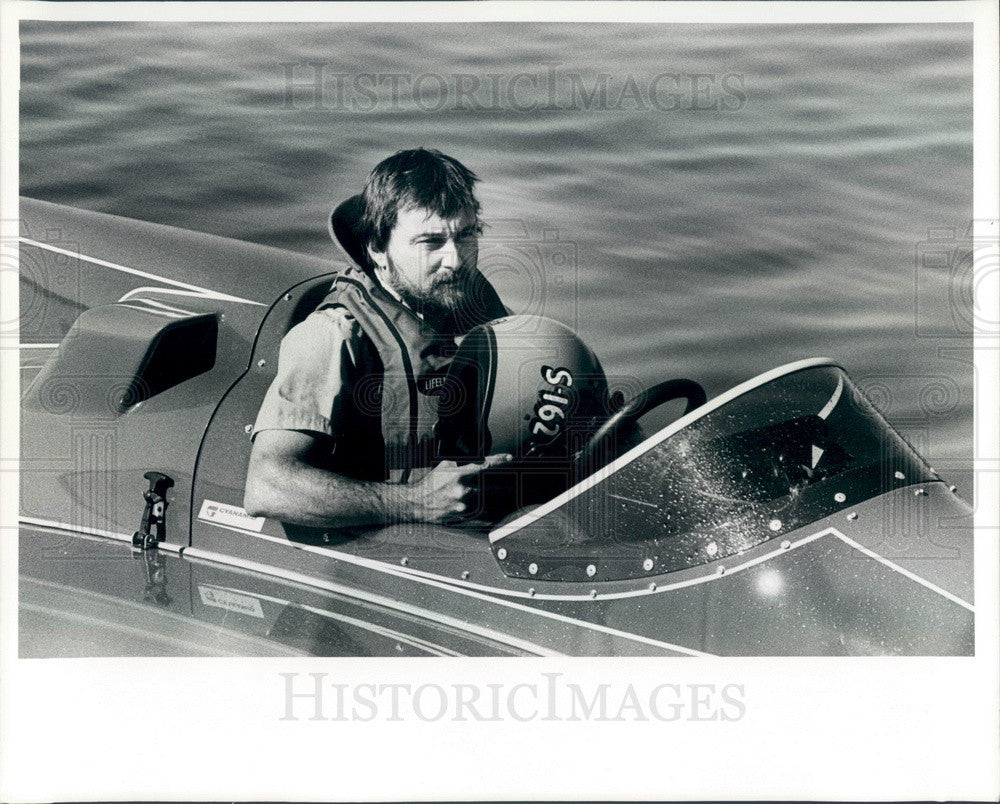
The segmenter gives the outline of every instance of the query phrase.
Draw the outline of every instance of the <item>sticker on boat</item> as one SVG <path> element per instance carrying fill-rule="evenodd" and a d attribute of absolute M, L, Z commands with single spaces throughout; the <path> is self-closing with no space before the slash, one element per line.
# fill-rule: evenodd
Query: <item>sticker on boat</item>
<path fill-rule="evenodd" d="M 251 516 L 241 507 L 235 505 L 204 499 L 197 519 L 211 523 L 236 527 L 261 532 L 266 518 Z"/>
<path fill-rule="evenodd" d="M 203 604 L 262 619 L 264 615 L 260 602 L 257 598 L 247 595 L 236 593 L 222 588 L 200 585 L 198 589 L 201 600 Z"/>

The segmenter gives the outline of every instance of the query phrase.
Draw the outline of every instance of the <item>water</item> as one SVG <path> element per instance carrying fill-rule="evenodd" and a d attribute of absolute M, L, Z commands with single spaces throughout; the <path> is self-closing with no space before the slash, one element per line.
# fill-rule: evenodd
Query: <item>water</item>
<path fill-rule="evenodd" d="M 674 375 L 701 381 L 711 395 L 781 363 L 815 355 L 839 359 L 914 444 L 971 499 L 972 388 L 969 265 L 961 259 L 962 240 L 972 216 L 972 33 L 970 25 L 761 26 L 525 24 L 382 26 L 378 25 L 66 24 L 22 24 L 21 189 L 28 196 L 333 257 L 324 222 L 331 205 L 359 189 L 370 167 L 396 149 L 428 144 L 459 158 L 481 175 L 484 216 L 491 225 L 481 261 L 512 308 L 551 316 L 574 325 L 623 388 L 636 388 Z M 921 259 L 929 252 L 949 254 L 945 262 Z M 930 226 L 945 244 L 926 242 Z M 313 97 L 318 75 L 324 96 Z"/>

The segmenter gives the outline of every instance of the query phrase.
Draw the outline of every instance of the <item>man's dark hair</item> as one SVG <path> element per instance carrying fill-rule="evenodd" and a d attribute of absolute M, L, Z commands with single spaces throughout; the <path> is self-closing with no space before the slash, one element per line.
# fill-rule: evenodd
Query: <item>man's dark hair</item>
<path fill-rule="evenodd" d="M 446 219 L 455 217 L 470 208 L 478 217 L 480 205 L 474 194 L 474 185 L 479 180 L 477 175 L 453 158 L 433 149 L 418 148 L 398 152 L 379 163 L 371 172 L 363 192 L 365 207 L 362 223 L 369 234 L 368 243 L 377 251 L 385 251 L 400 210 L 412 207 L 427 209 Z"/>

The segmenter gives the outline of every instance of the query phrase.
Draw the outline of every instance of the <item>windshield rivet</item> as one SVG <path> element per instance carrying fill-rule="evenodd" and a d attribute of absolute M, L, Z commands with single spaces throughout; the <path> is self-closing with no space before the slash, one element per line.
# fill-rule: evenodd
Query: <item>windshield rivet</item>
<path fill-rule="evenodd" d="M 257 364 L 258 367 L 264 367 L 266 364 L 266 360 L 264 359 L 260 359 Z"/>
<path fill-rule="evenodd" d="M 715 556 L 718 552 L 718 544 L 714 542 L 709 542 L 706 546 L 706 551 L 709 556 Z"/>
<path fill-rule="evenodd" d="M 535 596 L 536 592 L 535 588 L 529 588 L 528 592 L 529 596 Z"/>
<path fill-rule="evenodd" d="M 400 564 L 404 566 L 408 565 L 408 558 L 404 556 L 400 560 Z"/>
<path fill-rule="evenodd" d="M 251 433 L 253 429 L 253 425 L 252 424 L 248 424 L 243 427 L 245 428 L 244 429 L 245 433 L 249 434 Z"/>
<path fill-rule="evenodd" d="M 954 493 L 957 492 L 957 487 L 953 485 L 950 485 L 948 490 Z"/>
<path fill-rule="evenodd" d="M 596 589 L 591 589 L 590 592 L 590 597 L 592 598 L 596 598 L 598 594 Z"/>
<path fill-rule="evenodd" d="M 538 565 L 535 563 L 529 563 L 528 570 L 529 574 L 533 575 L 537 573 L 538 569 Z"/>
<path fill-rule="evenodd" d="M 461 573 L 461 577 L 463 580 L 467 580 L 470 576 L 470 572 L 466 570 Z"/>
<path fill-rule="evenodd" d="M 654 565 L 654 561 L 650 558 L 646 558 L 643 562 L 643 568 L 645 571 L 649 571 L 653 569 Z"/>
<path fill-rule="evenodd" d="M 285 302 L 286 301 L 290 301 L 292 299 L 292 295 L 290 293 L 286 293 L 284 297 Z"/>
<path fill-rule="evenodd" d="M 507 550 L 504 548 L 498 548 L 497 555 L 498 559 L 503 560 L 507 558 Z"/>
<path fill-rule="evenodd" d="M 717 576 L 718 575 L 723 575 L 726 571 L 724 566 L 719 566 L 716 571 Z"/>
<path fill-rule="evenodd" d="M 901 480 L 905 480 L 906 478 L 905 474 L 898 470 L 894 472 L 894 477 L 897 479 Z"/>
<path fill-rule="evenodd" d="M 842 503 L 846 501 L 846 495 L 842 492 L 837 492 L 834 496 L 835 502 Z"/>
<path fill-rule="evenodd" d="M 586 567 L 586 573 L 588 577 L 592 577 L 596 575 L 597 570 L 595 565 L 591 564 Z"/>
<path fill-rule="evenodd" d="M 846 518 L 850 521 L 854 521 L 854 520 L 858 519 L 858 514 L 855 512 L 851 512 L 849 513 L 848 513 Z"/>
<path fill-rule="evenodd" d="M 792 543 L 788 540 L 783 540 L 780 544 L 780 548 L 784 550 L 786 550 L 790 548 Z"/>
<path fill-rule="evenodd" d="M 914 491 L 914 495 L 917 496 L 926 496 L 927 494 L 927 490 L 923 488 L 919 488 Z"/>
<path fill-rule="evenodd" d="M 777 519 L 772 519 L 768 524 L 769 529 L 773 531 L 777 531 L 782 528 L 782 524 L 781 520 Z"/>
<path fill-rule="evenodd" d="M 657 587 L 656 583 L 655 582 L 651 582 L 648 587 L 649 591 L 655 591 Z"/>

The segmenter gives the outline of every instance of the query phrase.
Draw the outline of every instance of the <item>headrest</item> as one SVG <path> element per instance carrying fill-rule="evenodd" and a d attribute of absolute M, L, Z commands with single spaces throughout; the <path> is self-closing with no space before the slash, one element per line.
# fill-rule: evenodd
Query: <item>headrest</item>
<path fill-rule="evenodd" d="M 362 194 L 356 194 L 342 202 L 332 211 L 329 222 L 330 235 L 333 240 L 349 259 L 360 267 L 365 268 L 371 267 L 366 248 L 368 238 L 362 223 L 364 208 L 364 200 Z"/>

